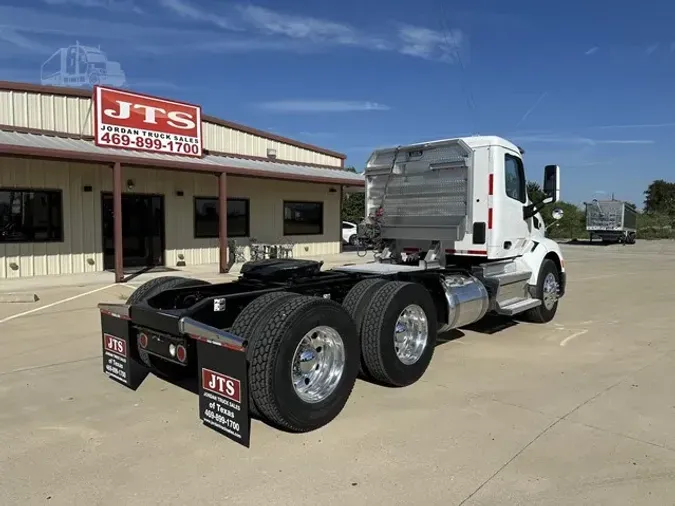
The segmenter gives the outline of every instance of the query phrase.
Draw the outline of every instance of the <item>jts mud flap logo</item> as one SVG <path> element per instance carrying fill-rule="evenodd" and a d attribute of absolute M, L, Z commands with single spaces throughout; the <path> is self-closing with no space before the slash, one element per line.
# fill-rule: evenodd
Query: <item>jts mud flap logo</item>
<path fill-rule="evenodd" d="M 241 384 L 239 380 L 216 372 L 205 368 L 202 371 L 202 384 L 203 388 L 237 403 L 241 403 Z"/>
<path fill-rule="evenodd" d="M 126 344 L 124 340 L 113 336 L 109 334 L 104 334 L 104 344 L 106 350 L 126 358 L 127 355 Z"/>

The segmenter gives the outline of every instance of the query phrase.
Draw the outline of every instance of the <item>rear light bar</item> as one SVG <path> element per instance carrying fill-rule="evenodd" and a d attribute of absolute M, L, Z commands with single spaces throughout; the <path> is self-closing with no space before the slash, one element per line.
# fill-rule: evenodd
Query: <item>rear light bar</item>
<path fill-rule="evenodd" d="M 179 320 L 178 324 L 179 332 L 197 340 L 239 351 L 245 350 L 247 343 L 245 339 L 230 333 L 202 323 L 188 317 L 184 317 Z M 130 311 L 130 305 L 122 304 L 99 304 L 98 307 L 101 313 L 125 320 L 131 320 Z M 185 361 L 180 358 L 181 354 L 186 358 L 186 351 L 181 345 L 174 351 L 179 361 Z M 147 345 L 147 336 L 142 332 L 139 336 L 141 347 L 145 348 Z"/>

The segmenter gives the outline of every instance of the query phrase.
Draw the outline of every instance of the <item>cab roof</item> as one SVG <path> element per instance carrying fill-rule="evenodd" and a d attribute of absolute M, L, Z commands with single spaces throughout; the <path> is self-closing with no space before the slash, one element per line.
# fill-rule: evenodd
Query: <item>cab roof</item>
<path fill-rule="evenodd" d="M 408 145 L 406 147 L 420 146 L 452 141 L 460 140 L 467 144 L 470 148 L 474 149 L 489 146 L 500 146 L 505 148 L 522 154 L 524 152 L 521 148 L 509 141 L 499 136 L 480 136 L 457 137 L 441 139 L 430 141 L 426 141 Z"/>

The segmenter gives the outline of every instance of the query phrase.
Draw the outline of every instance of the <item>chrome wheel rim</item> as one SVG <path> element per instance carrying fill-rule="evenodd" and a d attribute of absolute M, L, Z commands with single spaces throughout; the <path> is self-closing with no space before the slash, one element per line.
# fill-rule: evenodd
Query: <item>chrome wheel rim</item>
<path fill-rule="evenodd" d="M 314 328 L 304 335 L 297 346 L 292 360 L 291 371 L 292 381 L 295 392 L 301 400 L 307 403 L 318 403 L 329 397 L 337 388 L 345 368 L 345 352 L 343 340 L 338 332 L 330 326 L 320 326 Z"/>
<path fill-rule="evenodd" d="M 544 280 L 543 287 L 543 302 L 544 306 L 547 310 L 551 310 L 557 301 L 558 299 L 558 284 L 555 275 L 552 273 L 548 273 Z"/>
<path fill-rule="evenodd" d="M 394 344 L 396 355 L 401 362 L 406 365 L 411 365 L 417 362 L 423 354 L 428 342 L 428 323 L 426 314 L 420 306 L 412 304 L 406 307 L 400 314 L 396 323 L 394 335 Z"/>

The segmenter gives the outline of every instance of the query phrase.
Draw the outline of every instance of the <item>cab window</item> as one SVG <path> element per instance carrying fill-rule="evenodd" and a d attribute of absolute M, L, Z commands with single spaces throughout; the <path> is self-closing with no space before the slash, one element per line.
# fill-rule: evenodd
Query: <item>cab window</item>
<path fill-rule="evenodd" d="M 523 203 L 526 203 L 526 185 L 523 165 L 521 159 L 509 154 L 505 154 L 505 189 L 507 196 Z"/>

